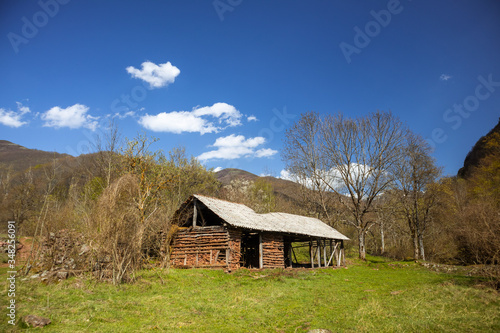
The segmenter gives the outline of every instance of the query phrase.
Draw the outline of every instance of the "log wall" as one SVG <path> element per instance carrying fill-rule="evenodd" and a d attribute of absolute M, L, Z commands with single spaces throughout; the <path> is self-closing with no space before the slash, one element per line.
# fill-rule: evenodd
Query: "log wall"
<path fill-rule="evenodd" d="M 263 261 L 263 268 L 285 268 L 284 248 L 284 244 L 283 235 L 276 233 L 265 233 L 265 231 L 262 235 Z"/>
<path fill-rule="evenodd" d="M 230 248 L 229 255 L 229 270 L 234 270 L 240 268 L 241 252 L 241 237 L 242 233 L 241 230 L 231 228 L 228 230 L 229 238 L 229 250 Z"/>
<path fill-rule="evenodd" d="M 225 268 L 229 270 L 235 270 L 241 267 L 241 238 L 242 234 L 241 230 L 222 226 L 210 226 L 206 227 L 198 227 L 179 230 L 173 240 L 171 257 L 171 265 L 175 267 L 200 267 Z M 277 233 L 264 233 L 261 234 L 263 255 L 262 260 L 263 268 L 285 268 L 284 247 L 283 236 Z"/>
<path fill-rule="evenodd" d="M 228 252 L 230 247 L 230 234 L 227 229 L 222 226 L 210 226 L 208 227 L 198 227 L 179 230 L 173 240 L 171 257 L 171 265 L 175 267 L 228 267 L 227 258 L 231 256 Z"/>

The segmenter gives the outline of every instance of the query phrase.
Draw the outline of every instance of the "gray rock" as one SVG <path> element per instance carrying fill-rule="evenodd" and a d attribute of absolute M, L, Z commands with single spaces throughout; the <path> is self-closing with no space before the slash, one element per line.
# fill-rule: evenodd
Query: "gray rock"
<path fill-rule="evenodd" d="M 43 327 L 51 323 L 51 320 L 43 317 L 41 317 L 34 315 L 28 315 L 24 317 L 23 318 L 24 324 L 25 322 L 28 327 Z"/>

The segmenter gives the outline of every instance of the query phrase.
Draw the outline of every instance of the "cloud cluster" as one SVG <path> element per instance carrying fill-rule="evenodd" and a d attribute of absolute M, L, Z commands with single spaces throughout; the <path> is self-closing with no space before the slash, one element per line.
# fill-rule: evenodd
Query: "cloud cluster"
<path fill-rule="evenodd" d="M 198 156 L 198 159 L 202 161 L 206 161 L 214 159 L 235 159 L 243 157 L 268 157 L 276 154 L 278 151 L 267 148 L 255 150 L 257 147 L 265 143 L 265 138 L 261 137 L 256 137 L 247 139 L 242 135 L 237 135 L 232 134 L 228 136 L 217 138 L 215 142 L 212 146 L 217 149 L 206 152 Z"/>
<path fill-rule="evenodd" d="M 316 189 L 319 181 L 319 186 L 324 190 L 330 190 L 331 188 L 335 189 L 338 193 L 345 195 L 349 195 L 340 170 L 335 168 L 332 168 L 328 170 L 318 170 L 318 173 L 316 177 L 310 176 L 300 176 L 291 172 L 291 171 L 285 169 L 281 170 L 279 178 L 296 182 L 301 184 L 311 189 Z M 367 165 L 355 163 L 351 163 L 349 167 L 349 177 L 353 183 L 364 181 L 367 185 L 373 176 L 373 168 Z M 347 172 L 347 165 L 344 165 L 340 168 Z"/>
<path fill-rule="evenodd" d="M 67 127 L 73 129 L 81 128 L 81 127 L 90 129 L 91 130 L 95 130 L 98 124 L 96 120 L 98 118 L 90 116 L 87 113 L 89 109 L 86 105 L 76 104 L 66 108 L 54 107 L 42 114 L 41 118 L 44 122 L 43 127 L 51 127 L 58 128 Z"/>
<path fill-rule="evenodd" d="M 176 77 L 180 74 L 180 70 L 169 62 L 162 64 L 157 65 L 149 61 L 146 61 L 141 64 L 142 69 L 138 69 L 132 66 L 127 67 L 126 70 L 133 78 L 138 78 L 148 83 L 149 83 L 151 89 L 156 88 L 160 88 L 168 85 L 174 82 Z"/>
<path fill-rule="evenodd" d="M 216 103 L 211 106 L 197 107 L 190 111 L 183 111 L 163 112 L 156 115 L 151 115 L 147 114 L 139 119 L 139 123 L 147 129 L 157 132 L 168 132 L 178 134 L 185 132 L 197 132 L 201 134 L 210 133 L 216 133 L 226 128 L 241 125 L 241 119 L 242 115 L 234 106 L 224 103 Z M 215 121 L 209 121 L 210 117 Z"/>
<path fill-rule="evenodd" d="M 440 80 L 445 81 L 447 81 L 452 78 L 452 76 L 447 74 L 441 74 L 440 76 Z"/>
<path fill-rule="evenodd" d="M 17 111 L 7 110 L 0 107 L 0 124 L 10 127 L 18 128 L 28 123 L 26 121 L 22 121 L 22 118 L 25 114 L 30 113 L 29 107 L 23 106 L 21 103 L 17 102 Z"/>

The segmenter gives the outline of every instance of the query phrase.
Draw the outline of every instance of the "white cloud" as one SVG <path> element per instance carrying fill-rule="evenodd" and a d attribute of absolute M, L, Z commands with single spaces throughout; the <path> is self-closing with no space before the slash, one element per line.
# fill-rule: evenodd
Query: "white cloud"
<path fill-rule="evenodd" d="M 151 89 L 154 88 L 160 88 L 168 85 L 169 84 L 174 83 L 176 77 L 180 74 L 180 70 L 169 62 L 162 64 L 157 65 L 149 61 L 141 63 L 142 70 L 137 69 L 132 66 L 127 67 L 126 70 L 133 78 L 137 78 L 141 79 L 149 84 Z"/>
<path fill-rule="evenodd" d="M 223 170 L 223 168 L 219 166 L 220 167 L 216 167 L 213 171 L 215 173 L 219 172 L 219 171 Z"/>
<path fill-rule="evenodd" d="M 253 121 L 257 121 L 257 118 L 255 116 L 251 115 L 252 116 L 248 116 L 247 119 L 248 122 Z"/>
<path fill-rule="evenodd" d="M 295 181 L 295 180 L 292 176 L 291 172 L 287 170 L 283 169 L 282 169 L 280 173 L 280 177 L 279 178 L 286 180 Z"/>
<path fill-rule="evenodd" d="M 26 114 L 31 112 L 29 107 L 24 106 L 20 103 L 16 102 L 18 111 L 7 110 L 0 107 L 0 124 L 10 127 L 18 128 L 28 123 L 26 121 L 22 121 L 22 117 Z"/>
<path fill-rule="evenodd" d="M 76 104 L 63 109 L 64 108 L 59 107 L 54 107 L 47 111 L 41 115 L 41 119 L 46 122 L 42 125 L 45 127 L 51 127 L 58 128 L 67 127 L 73 129 L 81 128 L 82 127 L 87 128 L 93 131 L 97 128 L 98 122 L 96 121 L 99 117 L 93 117 L 87 114 L 89 109 L 86 105 Z"/>
<path fill-rule="evenodd" d="M 216 103 L 211 106 L 197 107 L 190 111 L 175 111 L 167 113 L 163 112 L 156 115 L 149 115 L 147 114 L 139 119 L 139 123 L 147 129 L 158 132 L 168 132 L 178 134 L 185 132 L 197 132 L 201 134 L 210 133 L 216 133 L 226 128 L 241 125 L 241 120 L 242 115 L 234 106 L 224 103 Z M 215 118 L 215 123 L 209 120 L 209 118 Z"/>
<path fill-rule="evenodd" d="M 257 137 L 245 139 L 244 135 L 238 135 L 230 134 L 232 135 L 217 138 L 215 142 L 212 146 L 218 149 L 203 153 L 197 158 L 203 161 L 214 159 L 235 159 L 243 157 L 267 157 L 276 154 L 277 152 L 270 149 L 260 149 L 256 151 L 255 148 L 265 143 L 265 138 L 261 137 Z"/>
<path fill-rule="evenodd" d="M 278 151 L 268 148 L 264 148 L 266 149 L 260 149 L 256 151 L 255 156 L 259 158 L 264 157 L 269 157 L 274 155 L 279 152 Z"/>
<path fill-rule="evenodd" d="M 445 81 L 447 81 L 453 77 L 450 75 L 445 74 L 441 74 L 440 76 L 440 80 Z"/>
<path fill-rule="evenodd" d="M 122 114 L 118 112 L 115 113 L 112 117 L 112 118 L 116 118 L 116 117 L 120 119 L 124 119 L 128 117 L 133 117 L 135 116 L 135 112 L 133 111 L 129 111 Z"/>
<path fill-rule="evenodd" d="M 338 193 L 349 196 L 349 193 L 342 178 L 340 170 L 335 168 L 333 168 L 327 171 L 318 170 L 316 176 L 310 175 L 303 175 L 301 176 L 293 173 L 286 169 L 281 170 L 279 178 L 296 182 L 305 186 L 311 189 L 315 189 L 319 186 L 321 189 L 329 191 L 331 188 L 335 189 Z M 366 165 L 351 162 L 349 170 L 351 181 L 356 183 L 356 179 L 364 179 L 367 184 L 372 176 L 373 169 Z M 342 168 L 347 168 L 345 164 Z"/>

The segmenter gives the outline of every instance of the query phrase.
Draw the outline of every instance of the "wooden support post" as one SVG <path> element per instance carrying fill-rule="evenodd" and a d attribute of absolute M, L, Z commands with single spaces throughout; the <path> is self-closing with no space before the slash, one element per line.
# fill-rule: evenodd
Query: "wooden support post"
<path fill-rule="evenodd" d="M 217 250 L 215 257 L 215 264 L 217 264 L 218 260 L 218 255 L 219 257 L 220 250 Z"/>
<path fill-rule="evenodd" d="M 336 244 L 336 257 L 337 267 L 340 267 L 341 263 L 341 252 L 340 245 L 338 251 L 337 248 L 337 241 Z"/>
<path fill-rule="evenodd" d="M 290 263 L 290 264 L 289 268 L 290 267 L 294 266 L 292 264 L 293 261 L 292 260 L 292 246 L 290 242 L 288 250 L 288 255 Z"/>
<path fill-rule="evenodd" d="M 310 241 L 309 244 L 310 254 L 310 258 L 311 268 L 314 268 L 314 257 L 313 250 L 312 241 Z"/>
<path fill-rule="evenodd" d="M 212 264 L 212 258 L 213 252 L 214 251 L 210 250 L 210 262 L 209 260 L 210 264 L 211 266 Z"/>
<path fill-rule="evenodd" d="M 259 268 L 261 268 L 262 269 L 264 265 L 263 264 L 263 246 L 262 235 L 263 234 L 259 233 Z"/>
<path fill-rule="evenodd" d="M 193 201 L 193 208 L 194 206 L 193 215 L 193 220 L 192 222 L 193 228 L 196 227 L 197 217 L 197 207 L 196 203 L 197 204 L 196 200 L 198 199 L 194 198 Z"/>
<path fill-rule="evenodd" d="M 336 250 L 337 248 L 337 243 L 335 243 L 335 247 L 332 249 L 331 253 L 327 266 L 329 265 L 332 260 L 334 255 L 336 255 Z M 336 256 L 336 260 L 338 259 L 337 256 Z M 333 262 L 332 265 L 333 267 Z"/>
<path fill-rule="evenodd" d="M 345 257 L 344 242 L 345 241 L 341 240 L 341 255 L 342 265 L 345 266 Z"/>
<path fill-rule="evenodd" d="M 321 267 L 321 243 L 319 239 L 317 241 L 316 239 L 317 249 L 317 257 L 318 267 Z"/>
<path fill-rule="evenodd" d="M 226 248 L 226 263 L 229 269 L 229 248 Z"/>
<path fill-rule="evenodd" d="M 291 250 L 294 258 L 295 258 L 295 261 L 298 265 L 298 261 L 296 257 L 295 252 L 293 249 L 292 245 L 289 246 L 291 246 Z M 292 268 L 293 266 L 293 260 L 292 262 Z"/>
<path fill-rule="evenodd" d="M 327 264 L 327 249 L 326 240 L 323 240 L 323 255 L 324 263 L 324 267 L 325 267 L 329 266 Z"/>

